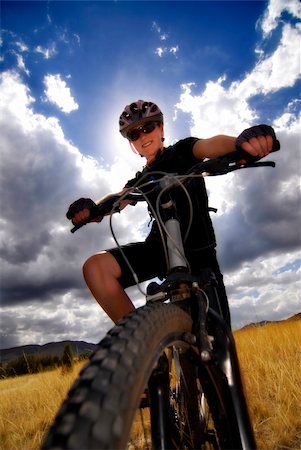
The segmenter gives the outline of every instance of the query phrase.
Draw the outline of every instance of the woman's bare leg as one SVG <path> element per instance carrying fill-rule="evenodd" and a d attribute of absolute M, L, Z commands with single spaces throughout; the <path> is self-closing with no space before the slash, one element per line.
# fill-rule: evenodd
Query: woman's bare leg
<path fill-rule="evenodd" d="M 118 280 L 121 275 L 121 270 L 119 265 L 113 255 L 107 252 L 103 252 L 92 256 L 86 261 L 83 267 L 83 272 L 84 278 L 93 296 L 106 313 L 115 323 L 128 313 L 135 309 L 134 305 L 120 284 Z"/>

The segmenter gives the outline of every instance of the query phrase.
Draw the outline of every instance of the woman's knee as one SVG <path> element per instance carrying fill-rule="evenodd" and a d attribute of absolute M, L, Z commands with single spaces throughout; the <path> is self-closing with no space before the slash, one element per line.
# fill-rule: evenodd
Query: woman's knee
<path fill-rule="evenodd" d="M 121 274 L 121 270 L 118 264 L 113 255 L 107 252 L 103 252 L 91 256 L 87 259 L 83 266 L 83 273 L 85 280 L 89 277 L 113 276 L 114 278 L 118 278 Z"/>
<path fill-rule="evenodd" d="M 98 255 L 92 255 L 87 259 L 83 265 L 83 273 L 85 279 L 91 272 L 95 272 L 99 266 L 99 260 Z"/>

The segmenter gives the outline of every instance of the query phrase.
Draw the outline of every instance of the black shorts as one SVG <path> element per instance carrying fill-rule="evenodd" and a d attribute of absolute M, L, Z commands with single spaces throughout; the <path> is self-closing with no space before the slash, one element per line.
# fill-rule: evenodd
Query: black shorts
<path fill-rule="evenodd" d="M 140 242 L 123 245 L 119 248 L 108 249 L 107 251 L 113 255 L 117 261 L 121 269 L 122 274 L 119 281 L 124 289 L 137 283 L 133 276 L 132 269 L 140 282 L 148 280 L 155 277 L 164 278 L 167 271 L 165 255 L 161 242 L 157 239 L 147 238 L 145 242 Z M 216 257 L 216 252 L 214 248 L 204 250 L 195 252 L 187 251 L 185 253 L 191 267 L 191 273 L 197 274 L 201 269 L 210 268 L 216 275 L 218 279 L 221 274 Z M 131 265 L 132 270 L 130 269 L 129 264 Z M 129 263 L 127 265 L 126 258 Z"/>
<path fill-rule="evenodd" d="M 165 278 L 167 270 L 164 251 L 161 243 L 156 239 L 151 239 L 147 238 L 145 242 L 140 242 L 123 245 L 119 248 L 108 249 L 107 251 L 113 255 L 117 261 L 121 269 L 122 274 L 119 281 L 123 288 L 125 289 L 136 284 L 132 271 L 132 269 L 137 276 L 139 283 L 156 277 Z M 191 272 L 196 275 L 203 269 L 209 268 L 215 273 L 217 284 L 217 289 L 220 299 L 222 299 L 221 306 L 224 317 L 230 327 L 231 327 L 230 313 L 228 303 L 227 296 L 222 276 L 216 256 L 215 248 L 211 248 L 204 250 L 192 251 L 186 250 L 186 256 L 189 262 L 191 268 Z M 125 256 L 131 266 L 131 270 L 124 257 Z"/>
<path fill-rule="evenodd" d="M 122 274 L 119 280 L 120 283 L 124 289 L 137 283 L 133 277 L 132 270 L 136 275 L 140 283 L 141 282 L 157 277 L 161 278 L 165 276 L 166 272 L 166 268 L 164 252 L 162 246 L 158 244 L 152 244 L 152 246 L 148 240 L 144 242 L 140 242 L 123 245 L 119 248 L 108 249 L 107 251 L 113 255 L 117 261 L 121 269 Z M 129 263 L 132 269 L 129 268 Z"/>

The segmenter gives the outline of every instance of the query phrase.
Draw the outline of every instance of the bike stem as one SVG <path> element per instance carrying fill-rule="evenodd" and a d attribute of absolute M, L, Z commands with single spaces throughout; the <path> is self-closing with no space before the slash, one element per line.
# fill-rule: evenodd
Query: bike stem
<path fill-rule="evenodd" d="M 177 215 L 175 204 L 168 190 L 176 185 L 174 181 L 171 177 L 164 177 L 160 182 L 161 187 L 166 190 L 162 196 L 162 201 L 160 205 L 162 210 L 161 217 L 167 232 L 166 234 L 167 238 L 167 249 L 169 264 L 168 273 L 174 272 L 175 270 L 188 271 L 188 265 L 185 257 L 185 253 L 181 233 L 180 224 Z"/>

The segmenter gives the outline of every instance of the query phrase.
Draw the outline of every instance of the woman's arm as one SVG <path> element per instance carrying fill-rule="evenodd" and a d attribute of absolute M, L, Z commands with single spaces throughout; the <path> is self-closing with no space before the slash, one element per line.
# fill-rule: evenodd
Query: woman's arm
<path fill-rule="evenodd" d="M 241 148 L 251 155 L 254 156 L 264 157 L 272 151 L 273 145 L 276 140 L 276 136 L 272 127 L 265 125 L 258 125 L 245 130 L 236 138 L 232 136 L 222 135 L 218 135 L 211 138 L 198 140 L 194 145 L 193 150 L 194 155 L 197 159 L 210 158 L 216 158 L 236 151 L 238 147 Z"/>
<path fill-rule="evenodd" d="M 216 158 L 232 152 L 236 151 L 235 143 L 236 139 L 235 137 L 224 135 L 219 135 L 206 139 L 201 139 L 195 142 L 193 148 L 193 152 L 194 156 L 198 159 L 209 158 Z"/>

